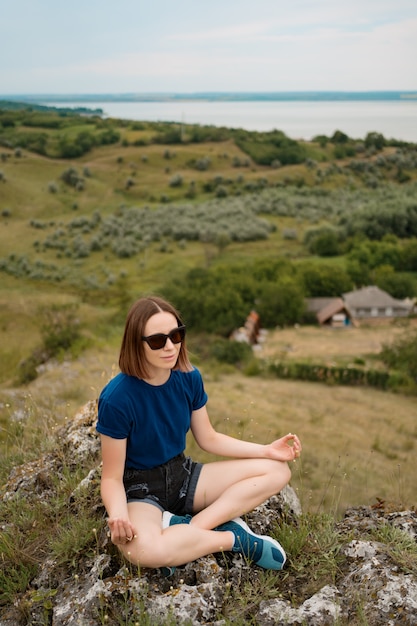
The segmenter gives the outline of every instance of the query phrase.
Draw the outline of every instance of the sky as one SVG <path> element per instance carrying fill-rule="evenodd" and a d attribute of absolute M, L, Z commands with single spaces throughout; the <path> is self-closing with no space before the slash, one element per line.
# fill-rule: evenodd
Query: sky
<path fill-rule="evenodd" d="M 417 0 L 70 0 L 0 0 L 3 5 L 0 23 L 0 94 L 80 94 L 233 91 L 367 91 L 380 90 L 417 91 Z"/>

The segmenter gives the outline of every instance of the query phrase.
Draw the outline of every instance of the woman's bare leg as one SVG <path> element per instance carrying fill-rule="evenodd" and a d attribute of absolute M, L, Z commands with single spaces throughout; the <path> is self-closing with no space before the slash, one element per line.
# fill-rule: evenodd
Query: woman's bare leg
<path fill-rule="evenodd" d="M 162 530 L 162 514 L 158 507 L 147 503 L 133 502 L 128 504 L 130 521 L 137 530 L 136 536 L 131 542 L 118 546 L 126 559 L 138 566 L 154 568 L 182 565 L 198 558 L 212 553 L 231 550 L 234 544 L 234 534 L 229 531 L 222 532 L 203 529 L 197 526 L 185 525 L 176 525 Z"/>
<path fill-rule="evenodd" d="M 211 530 L 220 524 L 250 511 L 273 495 L 280 492 L 290 479 L 291 473 L 287 463 L 265 459 L 238 459 L 240 460 L 223 461 L 204 464 L 198 482 L 194 502 L 194 509 L 196 513 L 192 520 L 191 525 Z"/>

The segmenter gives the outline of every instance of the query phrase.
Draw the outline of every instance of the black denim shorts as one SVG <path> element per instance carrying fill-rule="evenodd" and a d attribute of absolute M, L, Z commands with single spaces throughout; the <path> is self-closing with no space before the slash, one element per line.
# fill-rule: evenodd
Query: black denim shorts
<path fill-rule="evenodd" d="M 151 469 L 141 470 L 125 468 L 123 480 L 127 498 L 127 502 L 145 502 L 155 505 L 163 511 L 167 510 L 178 515 L 192 514 L 194 498 L 198 480 L 203 464 L 192 461 L 190 457 L 180 454 L 164 464 Z"/>

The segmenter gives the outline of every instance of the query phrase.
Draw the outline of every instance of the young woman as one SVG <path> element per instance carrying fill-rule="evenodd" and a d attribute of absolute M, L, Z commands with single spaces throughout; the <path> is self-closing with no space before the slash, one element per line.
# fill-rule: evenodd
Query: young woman
<path fill-rule="evenodd" d="M 254 534 L 240 517 L 280 491 L 291 480 L 288 463 L 301 455 L 301 443 L 296 435 L 289 434 L 267 445 L 242 441 L 215 431 L 210 422 L 206 407 L 207 398 L 200 373 L 189 361 L 185 341 L 185 328 L 176 309 L 160 297 L 146 297 L 135 302 L 128 313 L 119 358 L 120 373 L 107 384 L 99 397 L 97 429 L 101 436 L 102 459 L 101 495 L 107 511 L 111 539 L 131 563 L 150 568 L 173 567 L 219 551 L 235 551 L 265 569 L 282 569 L 286 559 L 285 551 L 275 539 Z M 184 455 L 186 435 L 190 428 L 199 447 L 208 452 L 232 459 L 204 464 L 197 463 Z"/>

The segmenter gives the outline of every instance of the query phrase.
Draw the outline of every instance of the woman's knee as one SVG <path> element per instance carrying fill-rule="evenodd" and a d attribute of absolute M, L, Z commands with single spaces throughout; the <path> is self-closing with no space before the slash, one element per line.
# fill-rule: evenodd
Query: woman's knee
<path fill-rule="evenodd" d="M 289 466 L 287 462 L 279 461 L 271 461 L 269 468 L 268 474 L 270 478 L 273 488 L 276 488 L 276 492 L 280 491 L 284 486 L 288 484 L 291 478 L 291 471 Z"/>
<path fill-rule="evenodd" d="M 148 567 L 160 567 L 164 565 L 167 556 L 165 551 L 162 546 L 161 537 L 151 539 L 143 534 L 141 536 L 136 537 L 133 541 L 125 546 L 121 546 L 120 549 L 126 559 L 131 563 L 137 566 Z"/>

